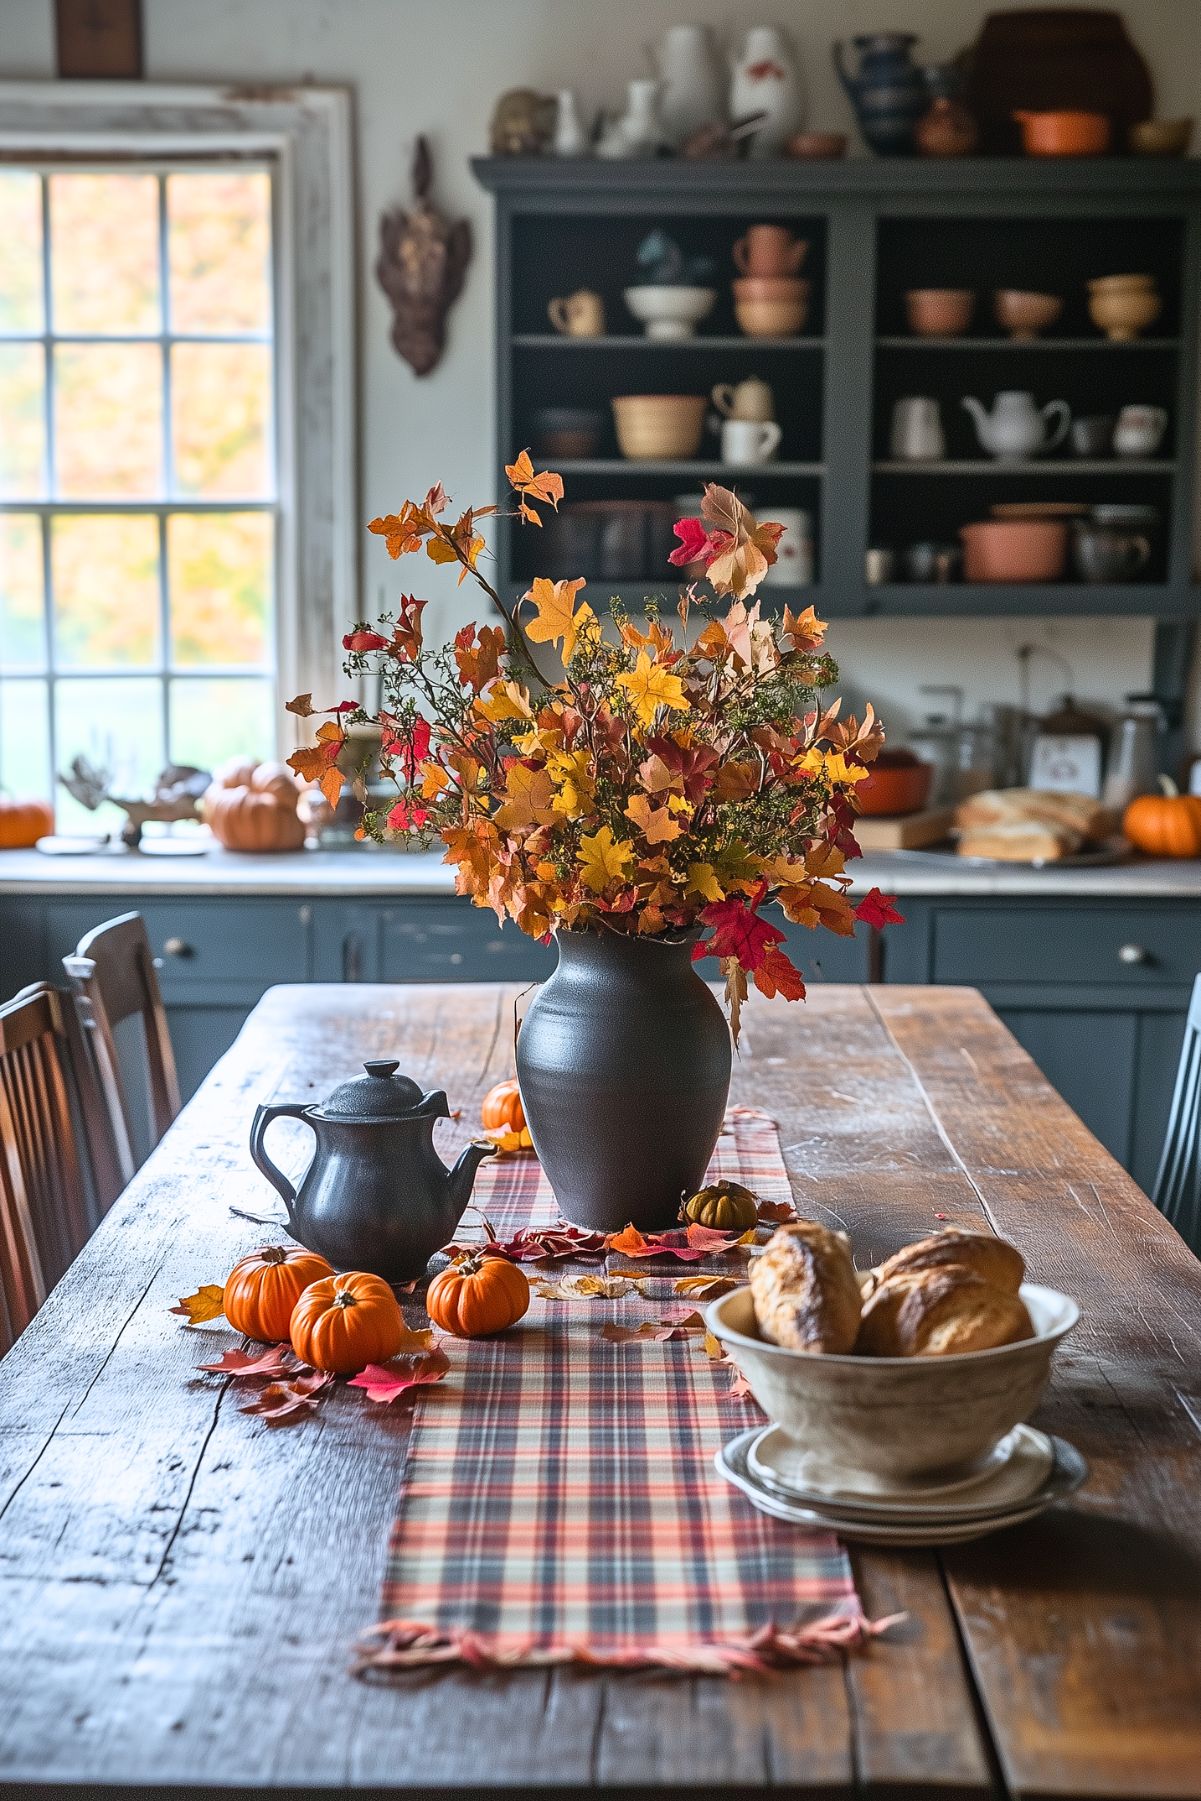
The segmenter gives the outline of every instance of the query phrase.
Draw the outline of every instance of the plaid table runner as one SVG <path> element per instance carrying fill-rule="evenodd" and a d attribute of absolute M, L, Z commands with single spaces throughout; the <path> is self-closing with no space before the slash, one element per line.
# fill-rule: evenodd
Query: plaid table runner
<path fill-rule="evenodd" d="M 383 1587 L 383 1619 L 364 1648 L 361 1670 L 457 1660 L 482 1665 L 581 1663 L 631 1667 L 652 1665 L 723 1674 L 823 1660 L 869 1635 L 846 1554 L 833 1535 L 765 1518 L 716 1474 L 711 1460 L 719 1444 L 763 1416 L 752 1400 L 731 1394 L 735 1370 L 707 1356 L 701 1335 L 616 1342 L 601 1333 L 606 1321 L 629 1327 L 689 1314 L 698 1304 L 673 1292 L 680 1275 L 743 1268 L 737 1252 L 699 1263 L 608 1256 L 607 1273 L 634 1268 L 646 1285 L 618 1299 L 534 1299 L 521 1325 L 492 1340 L 441 1341 L 452 1362 L 447 1379 L 418 1398 Z M 766 1202 L 792 1201 L 774 1122 L 746 1108 L 729 1113 L 708 1177 L 740 1180 Z M 557 1221 L 559 1211 L 536 1159 L 522 1155 L 482 1166 L 475 1199 L 500 1236 Z M 583 1264 L 524 1265 L 532 1283 L 554 1282 Z"/>

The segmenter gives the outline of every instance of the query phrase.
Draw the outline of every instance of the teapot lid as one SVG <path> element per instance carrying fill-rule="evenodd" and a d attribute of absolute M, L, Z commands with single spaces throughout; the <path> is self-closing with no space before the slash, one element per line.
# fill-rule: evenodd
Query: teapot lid
<path fill-rule="evenodd" d="M 322 1102 L 319 1112 L 325 1118 L 400 1118 L 413 1116 L 424 1098 L 420 1086 L 410 1078 L 397 1074 L 399 1064 L 397 1059 L 374 1059 L 364 1062 L 364 1074 L 343 1082 Z"/>

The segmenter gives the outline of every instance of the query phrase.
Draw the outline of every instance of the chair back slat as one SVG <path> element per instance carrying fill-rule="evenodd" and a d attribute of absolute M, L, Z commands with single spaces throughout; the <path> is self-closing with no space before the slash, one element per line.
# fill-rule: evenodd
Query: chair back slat
<path fill-rule="evenodd" d="M 1152 1200 L 1194 1252 L 1201 1257 L 1201 973 L 1195 979 L 1160 1162 L 1152 1191 Z"/>
<path fill-rule="evenodd" d="M 81 1002 L 84 1031 L 91 1043 L 100 1087 L 109 1110 L 119 1154 L 132 1166 L 155 1146 L 179 1112 L 181 1102 L 173 1050 L 150 945 L 141 916 L 135 912 L 119 916 L 95 928 L 81 940 L 74 955 L 64 958 L 64 967 Z M 137 1021 L 143 1080 L 137 1082 L 118 1046 L 118 1031 L 128 1019 Z M 132 1096 L 144 1089 L 146 1118 L 142 1121 Z"/>

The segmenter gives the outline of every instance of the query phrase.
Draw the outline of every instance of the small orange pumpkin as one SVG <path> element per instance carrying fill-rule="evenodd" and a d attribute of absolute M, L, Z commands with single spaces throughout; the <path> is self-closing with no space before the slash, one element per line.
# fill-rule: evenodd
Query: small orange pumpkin
<path fill-rule="evenodd" d="M 1159 777 L 1163 793 L 1138 796 L 1128 804 L 1123 819 L 1123 831 L 1133 845 L 1151 857 L 1194 858 L 1201 856 L 1201 797 L 1180 793 L 1168 777 Z"/>
<path fill-rule="evenodd" d="M 405 1328 L 402 1312 L 391 1287 L 381 1278 L 367 1272 L 352 1272 L 324 1277 L 310 1284 L 298 1298 L 290 1320 L 290 1340 L 297 1357 L 316 1369 L 337 1374 L 355 1374 L 371 1363 L 383 1363 L 398 1353 L 404 1340 Z"/>
<path fill-rule="evenodd" d="M 427 1312 L 433 1323 L 457 1338 L 473 1338 L 498 1333 L 518 1321 L 527 1311 L 530 1299 L 529 1283 L 523 1271 L 515 1264 L 502 1257 L 471 1253 L 457 1259 L 433 1278 L 426 1295 Z"/>
<path fill-rule="evenodd" d="M 481 1105 L 481 1119 L 483 1127 L 489 1131 L 504 1130 L 519 1132 L 525 1128 L 526 1122 L 517 1079 L 513 1077 L 494 1086 L 485 1096 Z"/>
<path fill-rule="evenodd" d="M 249 1337 L 263 1342 L 288 1342 L 291 1318 L 296 1303 L 307 1286 L 321 1278 L 333 1276 L 333 1267 L 324 1258 L 299 1246 L 268 1245 L 240 1259 L 228 1276 L 224 1290 L 224 1313 L 231 1327 Z"/>
<path fill-rule="evenodd" d="M 227 850 L 257 853 L 287 852 L 302 849 L 306 830 L 296 807 L 302 789 L 291 771 L 279 763 L 248 764 L 245 760 L 233 760 L 216 773 L 202 803 L 204 816 L 218 842 Z"/>
<path fill-rule="evenodd" d="M 52 807 L 39 800 L 21 800 L 0 794 L 0 849 L 32 848 L 39 838 L 52 834 L 54 830 L 54 815 Z"/>

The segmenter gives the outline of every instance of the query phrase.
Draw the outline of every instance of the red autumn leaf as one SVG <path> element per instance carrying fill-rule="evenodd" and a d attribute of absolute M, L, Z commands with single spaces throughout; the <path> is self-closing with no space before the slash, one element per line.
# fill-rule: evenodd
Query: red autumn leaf
<path fill-rule="evenodd" d="M 300 1367 L 287 1346 L 277 1345 L 257 1355 L 236 1349 L 226 1351 L 216 1360 L 196 1367 L 206 1372 L 221 1374 L 236 1378 L 271 1378 L 292 1374 Z"/>
<path fill-rule="evenodd" d="M 296 1422 L 316 1410 L 321 1396 L 333 1382 L 333 1375 L 323 1372 L 311 1371 L 291 1381 L 271 1382 L 251 1401 L 239 1410 L 260 1415 L 272 1426 Z"/>
<path fill-rule="evenodd" d="M 347 1385 L 365 1390 L 368 1401 L 388 1405 L 416 1387 L 442 1381 L 449 1368 L 449 1359 L 441 1349 L 436 1348 L 419 1354 L 393 1357 L 386 1365 L 370 1364 Z"/>
<path fill-rule="evenodd" d="M 427 824 L 431 816 L 429 810 L 418 803 L 401 798 L 388 812 L 386 823 L 389 829 L 396 831 L 419 831 Z"/>
<path fill-rule="evenodd" d="M 897 909 L 895 904 L 897 897 L 883 894 L 878 887 L 873 887 L 854 908 L 855 918 L 871 927 L 880 928 L 893 923 L 903 923 L 903 917 Z"/>
<path fill-rule="evenodd" d="M 401 661 L 416 661 L 422 647 L 421 614 L 428 602 L 409 595 L 402 595 L 399 604 L 399 616 L 393 628 L 393 636 L 389 647 L 394 657 Z"/>
<path fill-rule="evenodd" d="M 632 1225 L 628 1225 L 621 1233 L 610 1237 L 607 1244 L 610 1250 L 631 1258 L 671 1256 L 683 1261 L 696 1261 L 727 1250 L 739 1235 L 719 1232 L 692 1224 L 686 1231 L 678 1230 L 644 1235 Z"/>
<path fill-rule="evenodd" d="M 683 518 L 673 524 L 673 534 L 680 539 L 680 544 L 669 554 L 668 561 L 672 566 L 685 567 L 696 561 L 703 560 L 707 563 L 717 555 L 722 547 L 708 531 L 699 518 Z"/>
<path fill-rule="evenodd" d="M 696 944 L 692 954 L 694 960 L 707 955 L 714 955 L 722 959 L 733 958 L 742 969 L 753 973 L 763 964 L 769 947 L 785 942 L 785 931 L 758 916 L 758 909 L 766 892 L 766 884 L 761 882 L 749 902 L 737 897 L 709 904 L 700 915 L 702 922 L 714 928 L 711 937 Z"/>
<path fill-rule="evenodd" d="M 800 972 L 776 943 L 766 946 L 762 960 L 753 971 L 753 979 L 757 988 L 769 999 L 778 994 L 791 1001 L 804 999 L 806 992 L 805 984 Z"/>
<path fill-rule="evenodd" d="M 766 1224 L 776 1224 L 793 1220 L 797 1217 L 792 1202 L 779 1202 L 759 1201 L 757 1211 L 757 1217 L 760 1222 Z"/>
<path fill-rule="evenodd" d="M 673 738 L 655 737 L 647 741 L 647 752 L 658 757 L 668 770 L 680 778 L 685 798 L 695 805 L 699 804 L 712 784 L 711 768 L 719 762 L 718 752 L 708 745 L 680 746 Z M 644 762 L 639 773 L 646 771 L 647 766 Z"/>
<path fill-rule="evenodd" d="M 603 1234 L 584 1231 L 562 1222 L 550 1227 L 520 1231 L 508 1240 L 496 1239 L 485 1221 L 488 1237 L 483 1245 L 452 1245 L 445 1248 L 448 1255 L 469 1251 L 502 1257 L 512 1262 L 547 1262 L 565 1259 L 577 1259 L 588 1262 L 601 1261 L 608 1242 Z"/>
<path fill-rule="evenodd" d="M 364 629 L 345 634 L 342 641 L 344 650 L 358 654 L 387 649 L 388 640 L 376 632 Z"/>

